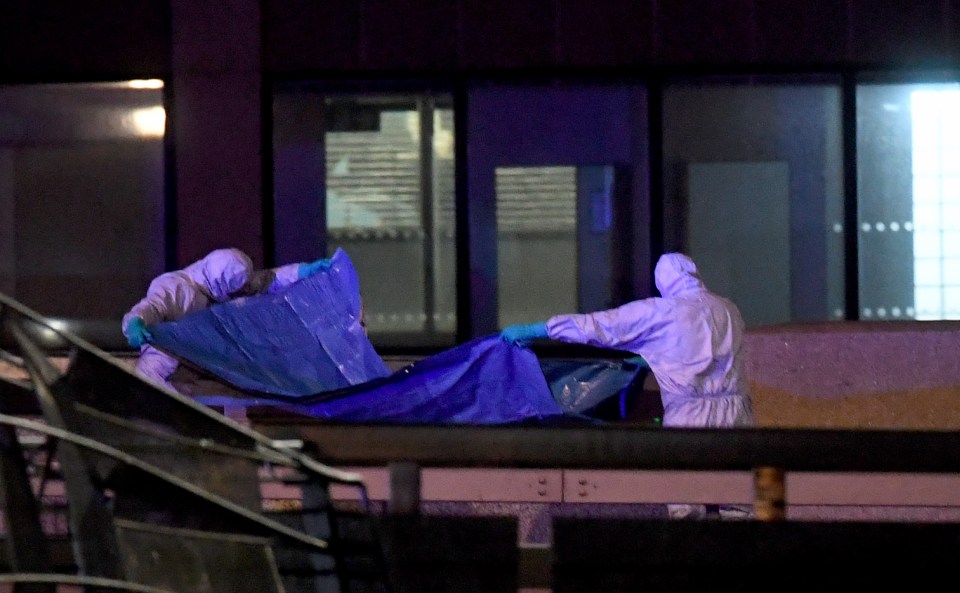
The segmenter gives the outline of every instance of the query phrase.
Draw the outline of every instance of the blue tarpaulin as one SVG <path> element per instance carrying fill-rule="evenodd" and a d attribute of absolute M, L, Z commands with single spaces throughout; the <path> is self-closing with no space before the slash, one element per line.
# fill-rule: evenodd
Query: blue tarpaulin
<path fill-rule="evenodd" d="M 425 358 L 392 374 L 362 330 L 359 285 L 354 267 L 345 252 L 337 250 L 330 270 L 297 282 L 275 294 L 251 296 L 216 305 L 174 321 L 151 326 L 155 346 L 212 373 L 240 389 L 257 393 L 250 402 L 271 403 L 306 414 L 348 421 L 495 424 L 559 416 L 565 412 L 552 393 L 533 351 L 503 342 L 496 336 L 479 338 Z"/>
<path fill-rule="evenodd" d="M 368 340 L 361 324 L 361 306 L 358 277 L 351 261 L 344 250 L 338 250 L 331 259 L 331 268 L 327 271 L 299 281 L 276 293 L 243 297 L 192 313 L 174 322 L 164 322 L 150 327 L 155 346 L 212 372 L 238 388 L 283 396 L 303 396 L 358 384 L 390 374 L 390 370 Z"/>
<path fill-rule="evenodd" d="M 496 336 L 477 339 L 422 359 L 398 371 L 386 379 L 359 386 L 312 403 L 306 401 L 301 404 L 305 412 L 314 416 L 353 421 L 390 421 L 416 423 L 454 423 L 477 424 L 505 423 L 563 415 L 563 410 L 553 397 L 535 354 L 530 350 L 505 343 Z"/>

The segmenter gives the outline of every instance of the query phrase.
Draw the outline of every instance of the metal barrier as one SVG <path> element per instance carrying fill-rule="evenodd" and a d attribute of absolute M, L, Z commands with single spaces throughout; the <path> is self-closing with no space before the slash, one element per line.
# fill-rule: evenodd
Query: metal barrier
<path fill-rule="evenodd" d="M 361 425 L 339 425 L 304 419 L 286 418 L 282 420 L 253 419 L 255 428 L 277 438 L 302 439 L 318 456 L 340 466 L 392 466 L 409 474 L 410 469 L 397 463 L 408 463 L 418 467 L 473 468 L 546 468 L 614 470 L 750 471 L 757 477 L 754 502 L 766 508 L 786 499 L 785 478 L 792 472 L 889 472 L 913 474 L 939 473 L 960 474 L 960 433 L 953 431 L 910 431 L 743 428 L 733 429 L 673 429 L 612 426 L 496 427 Z"/>

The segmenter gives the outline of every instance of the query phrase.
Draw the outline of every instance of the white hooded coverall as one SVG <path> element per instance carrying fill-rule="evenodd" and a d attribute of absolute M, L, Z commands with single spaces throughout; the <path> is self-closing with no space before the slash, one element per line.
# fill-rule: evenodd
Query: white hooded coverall
<path fill-rule="evenodd" d="M 664 410 L 663 427 L 750 427 L 755 424 L 743 355 L 745 324 L 734 302 L 709 291 L 705 286 L 692 259 L 681 253 L 668 253 L 660 257 L 655 269 L 655 283 L 662 296 L 634 301 L 613 309 L 587 314 L 556 315 L 547 321 L 548 337 L 556 340 L 624 350 L 641 355 L 648 364 L 660 387 Z M 699 508 L 686 505 L 669 505 L 671 516 L 684 516 L 688 513 L 699 514 Z"/>
<path fill-rule="evenodd" d="M 203 258 L 183 269 L 164 273 L 157 277 L 150 283 L 145 297 L 135 304 L 122 319 L 122 331 L 128 337 L 128 322 L 135 317 L 140 317 L 148 327 L 159 322 L 176 320 L 192 312 L 206 308 L 215 303 L 228 301 L 239 296 L 275 292 L 297 280 L 299 264 L 295 263 L 267 270 L 254 271 L 251 259 L 243 252 L 232 247 L 213 251 Z M 145 343 L 141 348 L 136 370 L 143 376 L 172 388 L 169 379 L 178 367 L 178 360 Z"/>

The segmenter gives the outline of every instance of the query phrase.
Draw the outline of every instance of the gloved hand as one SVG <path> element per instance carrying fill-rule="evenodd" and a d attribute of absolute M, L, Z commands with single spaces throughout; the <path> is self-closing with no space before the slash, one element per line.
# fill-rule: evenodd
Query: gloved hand
<path fill-rule="evenodd" d="M 529 324 L 518 324 L 509 326 L 501 331 L 500 338 L 503 340 L 515 344 L 521 344 L 533 339 L 544 338 L 548 338 L 546 323 L 544 322 Z"/>
<path fill-rule="evenodd" d="M 138 349 L 143 345 L 152 341 L 153 337 L 151 333 L 147 328 L 142 318 L 138 317 L 133 317 L 128 323 L 127 327 L 128 343 L 133 347 Z"/>
<path fill-rule="evenodd" d="M 329 270 L 332 265 L 331 259 L 318 259 L 313 262 L 300 264 L 298 268 L 298 279 L 302 279 L 310 277 L 317 273 Z"/>

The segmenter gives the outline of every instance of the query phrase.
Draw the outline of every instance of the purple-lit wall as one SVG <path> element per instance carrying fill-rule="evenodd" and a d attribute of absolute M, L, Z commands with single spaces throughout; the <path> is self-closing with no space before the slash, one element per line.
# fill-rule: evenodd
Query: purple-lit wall
<path fill-rule="evenodd" d="M 761 426 L 912 430 L 960 430 L 960 321 L 894 322 L 852 322 L 774 326 L 750 331 L 747 340 L 747 367 L 758 422 Z"/>
<path fill-rule="evenodd" d="M 264 229 L 263 91 L 271 78 L 343 76 L 505 74 L 521 72 L 573 74 L 619 71 L 641 75 L 649 68 L 750 68 L 954 67 L 960 59 L 960 3 L 901 0 L 855 0 L 820 2 L 777 0 L 692 0 L 667 2 L 655 0 L 570 0 L 404 1 L 226 0 L 214 3 L 185 0 L 120 0 L 94 3 L 77 0 L 38 0 L 2 3 L 0 13 L 0 82 L 33 82 L 158 77 L 172 80 L 171 141 L 175 156 L 176 255 L 183 265 L 215 246 L 230 244 L 247 249 L 259 263 L 266 253 Z"/>

